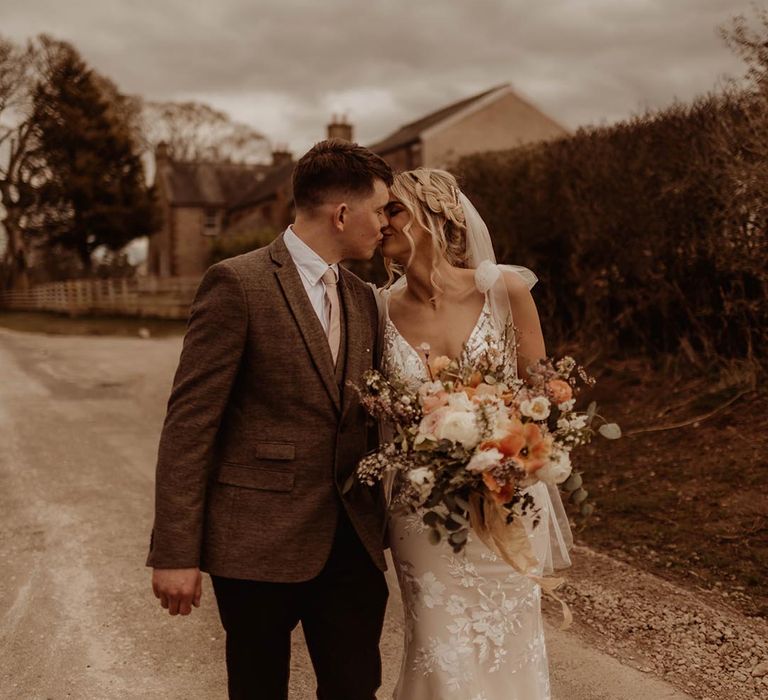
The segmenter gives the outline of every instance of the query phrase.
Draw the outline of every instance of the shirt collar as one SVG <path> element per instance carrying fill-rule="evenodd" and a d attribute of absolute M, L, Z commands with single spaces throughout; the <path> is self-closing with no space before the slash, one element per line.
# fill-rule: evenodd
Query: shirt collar
<path fill-rule="evenodd" d="M 283 240 L 298 270 L 312 286 L 316 285 L 321 279 L 323 275 L 328 268 L 329 264 L 325 261 L 293 231 L 290 225 L 285 231 Z M 338 264 L 333 263 L 330 267 L 334 269 L 338 278 L 339 275 Z"/>

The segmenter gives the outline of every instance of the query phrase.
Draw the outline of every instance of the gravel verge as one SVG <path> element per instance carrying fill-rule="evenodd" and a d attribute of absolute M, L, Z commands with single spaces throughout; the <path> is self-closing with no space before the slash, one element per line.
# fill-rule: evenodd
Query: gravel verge
<path fill-rule="evenodd" d="M 711 596 L 700 595 L 588 548 L 576 546 L 573 553 L 574 567 L 565 572 L 567 580 L 562 592 L 574 615 L 573 631 L 591 645 L 615 657 L 623 663 L 663 679 L 699 700 L 753 700 L 768 697 L 768 624 L 764 619 L 747 617 Z M 556 623 L 559 606 L 547 602 L 546 611 L 549 620 Z"/>

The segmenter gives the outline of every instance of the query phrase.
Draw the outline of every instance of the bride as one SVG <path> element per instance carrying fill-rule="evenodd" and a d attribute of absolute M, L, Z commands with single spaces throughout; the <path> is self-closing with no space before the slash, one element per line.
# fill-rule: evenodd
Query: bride
<path fill-rule="evenodd" d="M 441 170 L 419 169 L 399 174 L 392 185 L 387 211 L 390 225 L 383 231 L 382 252 L 391 275 L 402 273 L 398 280 L 382 291 L 382 372 L 419 385 L 428 379 L 424 353 L 472 361 L 494 344 L 507 354 L 509 375 L 526 377 L 525 368 L 546 354 L 536 306 L 529 291 L 537 277 L 523 267 L 497 266 L 487 228 L 450 173 Z M 519 574 L 471 533 L 465 550 L 456 555 L 445 541 L 432 545 L 419 515 L 390 510 L 390 544 L 403 597 L 405 613 L 405 652 L 395 696 L 397 700 L 542 700 L 550 698 L 548 664 L 540 608 L 541 588 L 526 576 Z M 569 564 L 568 550 L 572 542 L 567 521 L 557 490 L 540 483 L 528 489 L 538 507 L 539 524 L 534 529 L 532 512 L 523 521 L 539 565 L 534 574 L 545 574 Z M 504 329 L 513 319 L 517 344 L 502 341 Z"/>

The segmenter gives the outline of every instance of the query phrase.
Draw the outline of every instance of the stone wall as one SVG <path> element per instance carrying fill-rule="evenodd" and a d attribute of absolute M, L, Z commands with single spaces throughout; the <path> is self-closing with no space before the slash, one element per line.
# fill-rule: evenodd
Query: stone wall
<path fill-rule="evenodd" d="M 73 315 L 109 315 L 180 319 L 186 319 L 200 278 L 178 278 L 139 277 L 140 278 L 73 280 L 37 285 L 26 290 L 10 291 L 0 291 L 0 308 L 27 311 L 52 311 Z"/>

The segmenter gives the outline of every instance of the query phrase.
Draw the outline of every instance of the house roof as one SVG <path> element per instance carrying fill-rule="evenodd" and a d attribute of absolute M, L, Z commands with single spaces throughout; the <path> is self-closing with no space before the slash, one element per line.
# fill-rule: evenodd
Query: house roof
<path fill-rule="evenodd" d="M 291 178 L 295 165 L 294 161 L 290 161 L 271 167 L 258 182 L 251 184 L 232 205 L 233 209 L 254 205 L 266 200 L 273 196 L 280 187 L 287 183 L 290 189 Z M 288 197 L 292 197 L 292 191 L 288 191 Z"/>
<path fill-rule="evenodd" d="M 418 141 L 424 131 L 456 114 L 478 101 L 497 91 L 509 88 L 509 84 L 502 84 L 439 109 L 417 120 L 404 125 L 383 139 L 369 146 L 369 149 L 377 153 L 382 154 Z"/>
<path fill-rule="evenodd" d="M 171 205 L 201 205 L 229 207 L 239 201 L 243 193 L 253 188 L 254 184 L 264 179 L 270 165 L 249 165 L 229 163 L 194 162 L 168 161 L 158 163 L 158 178 L 161 178 Z"/>
<path fill-rule="evenodd" d="M 418 140 L 421 134 L 429 128 L 449 118 L 475 103 L 497 91 L 509 89 L 509 85 L 505 84 L 497 86 L 465 99 L 442 108 L 402 127 L 383 140 L 368 147 L 375 152 L 383 153 Z M 253 185 L 232 207 L 235 208 L 253 205 L 266 200 L 273 196 L 279 187 L 290 182 L 291 176 L 295 163 L 287 163 L 280 166 L 274 167 L 266 173 L 263 179 Z"/>

